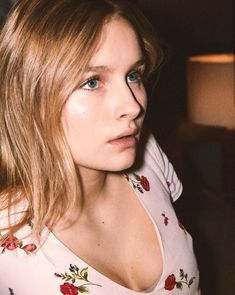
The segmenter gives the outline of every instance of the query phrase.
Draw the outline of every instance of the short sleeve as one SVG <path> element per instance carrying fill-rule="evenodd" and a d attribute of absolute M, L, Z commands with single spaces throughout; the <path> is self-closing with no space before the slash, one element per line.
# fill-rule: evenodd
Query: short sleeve
<path fill-rule="evenodd" d="M 182 184 L 177 175 L 172 164 L 171 163 L 168 159 L 168 158 L 159 145 L 152 134 L 149 134 L 148 142 L 146 147 L 151 154 L 152 154 L 152 158 L 156 161 L 157 166 L 161 171 L 165 180 L 165 184 L 169 192 L 172 199 L 172 201 L 176 201 L 179 197 L 181 194 L 183 189 Z"/>

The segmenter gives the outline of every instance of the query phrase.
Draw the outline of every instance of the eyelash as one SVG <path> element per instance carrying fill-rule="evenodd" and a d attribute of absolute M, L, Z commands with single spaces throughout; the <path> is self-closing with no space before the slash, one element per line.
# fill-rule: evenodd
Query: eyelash
<path fill-rule="evenodd" d="M 132 74 L 137 75 L 137 80 L 133 82 L 128 82 L 131 83 L 136 83 L 141 84 L 139 83 L 143 82 L 143 78 L 144 70 L 143 68 L 139 68 L 139 69 L 134 70 L 130 72 L 127 76 L 128 79 L 128 76 Z"/>
<path fill-rule="evenodd" d="M 96 81 L 100 82 L 101 80 L 99 76 L 97 75 L 93 75 L 95 76 L 92 76 L 83 83 L 80 85 L 80 88 L 85 91 L 93 91 L 97 89 L 97 88 L 92 89 L 86 88 L 83 87 L 85 86 L 92 81 Z"/>
<path fill-rule="evenodd" d="M 138 76 L 136 80 L 137 81 L 129 82 L 127 83 L 138 83 L 138 84 L 142 83 L 143 79 L 144 69 L 140 68 L 135 70 L 134 70 L 129 73 L 128 74 L 126 79 L 132 74 L 133 76 L 133 74 Z M 101 78 L 97 75 L 93 75 L 95 76 L 91 76 L 90 78 L 80 85 L 80 88 L 85 91 L 93 91 L 97 90 L 98 87 L 97 87 L 93 89 L 85 88 L 83 87 L 87 85 L 92 81 L 96 81 L 100 82 L 101 80 Z"/>

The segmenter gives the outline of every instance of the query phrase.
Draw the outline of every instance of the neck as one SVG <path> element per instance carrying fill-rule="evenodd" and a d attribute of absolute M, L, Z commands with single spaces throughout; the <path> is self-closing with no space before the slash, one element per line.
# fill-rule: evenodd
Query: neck
<path fill-rule="evenodd" d="M 105 198 L 105 192 L 107 187 L 108 173 L 109 172 L 94 170 L 82 167 L 79 167 L 78 171 L 79 179 L 81 187 L 83 204 L 83 208 L 90 207 L 91 204 L 93 204 L 101 199 Z"/>
<path fill-rule="evenodd" d="M 58 231 L 63 230 L 67 228 L 71 228 L 71 226 L 77 223 L 81 218 L 81 217 L 88 216 L 93 212 L 95 208 L 99 207 L 106 198 L 107 194 L 106 192 L 108 173 L 107 172 L 88 169 L 83 167 L 79 167 L 78 170 L 79 183 L 81 187 L 81 199 L 77 205 L 70 211 L 58 222 L 54 228 L 54 231 Z"/>

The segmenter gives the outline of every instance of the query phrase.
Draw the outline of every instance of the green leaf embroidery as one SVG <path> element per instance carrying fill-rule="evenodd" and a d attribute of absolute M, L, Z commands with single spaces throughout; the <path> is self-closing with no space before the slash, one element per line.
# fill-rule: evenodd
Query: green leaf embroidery
<path fill-rule="evenodd" d="M 140 182 L 141 181 L 141 177 L 135 173 L 133 173 L 133 175 L 136 181 Z"/>
<path fill-rule="evenodd" d="M 87 272 L 88 268 L 87 266 L 86 268 L 85 268 L 80 272 L 80 276 L 83 278 L 85 278 L 83 279 L 87 281 L 88 279 L 88 270 Z"/>
<path fill-rule="evenodd" d="M 177 288 L 181 290 L 183 289 L 183 284 L 180 282 L 176 282 L 176 288 Z"/>
<path fill-rule="evenodd" d="M 183 269 L 180 269 L 180 276 L 181 280 L 184 279 L 184 273 Z"/>
<path fill-rule="evenodd" d="M 88 293 L 89 291 L 88 287 L 87 287 L 83 285 L 83 286 L 78 287 L 79 292 L 84 293 Z"/>
<path fill-rule="evenodd" d="M 73 284 L 78 284 L 79 281 L 83 281 L 84 282 L 80 285 L 77 285 L 74 287 L 78 288 L 79 292 L 82 293 L 88 293 L 89 291 L 88 285 L 92 286 L 90 285 L 101 287 L 103 286 L 90 282 L 88 279 L 88 267 L 86 267 L 81 270 L 75 265 L 70 264 L 69 270 L 69 274 L 68 272 L 57 274 L 59 273 L 55 273 L 54 275 L 62 280 L 63 280 L 66 282 L 70 282 Z"/>
<path fill-rule="evenodd" d="M 188 286 L 189 288 L 191 286 L 195 278 L 196 277 L 192 277 L 189 281 Z"/>

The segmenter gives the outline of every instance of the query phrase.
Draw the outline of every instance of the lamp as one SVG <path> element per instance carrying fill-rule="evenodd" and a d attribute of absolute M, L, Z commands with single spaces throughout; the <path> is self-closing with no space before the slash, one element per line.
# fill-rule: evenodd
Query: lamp
<path fill-rule="evenodd" d="M 191 122 L 208 126 L 223 127 L 230 129 L 235 130 L 235 112 L 234 79 L 234 54 L 214 54 L 210 55 L 203 55 L 193 56 L 188 59 L 187 68 L 187 93 L 188 113 L 188 117 Z"/>

